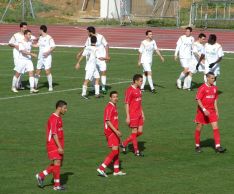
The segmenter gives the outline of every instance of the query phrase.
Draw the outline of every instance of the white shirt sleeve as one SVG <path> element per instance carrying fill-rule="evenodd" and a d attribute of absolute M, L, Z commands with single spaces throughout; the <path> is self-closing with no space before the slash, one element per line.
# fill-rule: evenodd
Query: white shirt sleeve
<path fill-rule="evenodd" d="M 85 47 L 90 46 L 90 42 L 88 37 L 85 43 Z"/>
<path fill-rule="evenodd" d="M 139 51 L 141 54 L 144 50 L 144 43 L 142 41 L 139 49 Z"/>
<path fill-rule="evenodd" d="M 53 38 L 51 37 L 49 41 L 50 47 L 55 47 L 56 46 Z"/>
<path fill-rule="evenodd" d="M 82 54 L 82 56 L 87 56 L 88 54 L 88 50 L 86 46 Z"/>
<path fill-rule="evenodd" d="M 223 50 L 221 46 L 218 48 L 218 56 L 219 58 L 224 56 Z"/>
<path fill-rule="evenodd" d="M 179 52 L 180 46 L 181 48 L 182 41 L 182 37 L 180 37 L 177 42 L 176 48 L 174 56 L 177 56 Z"/>
<path fill-rule="evenodd" d="M 104 36 L 103 35 L 101 41 L 104 46 L 106 47 L 108 43 L 107 42 Z"/>
<path fill-rule="evenodd" d="M 14 34 L 9 41 L 9 44 L 15 44 L 16 43 L 16 39 Z"/>
<path fill-rule="evenodd" d="M 156 43 L 154 39 L 154 45 L 153 43 L 154 49 L 155 50 L 159 49 L 158 48 Z"/>

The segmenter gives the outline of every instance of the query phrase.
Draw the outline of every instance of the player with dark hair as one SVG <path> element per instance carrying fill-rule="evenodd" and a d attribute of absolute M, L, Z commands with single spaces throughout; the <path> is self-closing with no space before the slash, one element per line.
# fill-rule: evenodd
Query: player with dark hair
<path fill-rule="evenodd" d="M 58 100 L 56 104 L 56 109 L 54 113 L 52 113 L 48 120 L 47 124 L 46 139 L 46 144 L 48 157 L 51 162 L 51 163 L 45 170 L 40 172 L 41 173 L 36 174 L 36 178 L 38 182 L 38 187 L 44 187 L 43 182 L 46 176 L 52 173 L 53 173 L 54 181 L 54 185 L 53 189 L 56 190 L 64 190 L 65 188 L 61 185 L 60 184 L 60 168 L 62 165 L 63 158 L 64 152 L 64 137 L 63 126 L 62 117 L 67 111 L 67 103 L 62 100 Z"/>
<path fill-rule="evenodd" d="M 118 127 L 118 113 L 117 106 L 118 98 L 118 94 L 116 91 L 112 91 L 111 93 L 110 91 L 110 101 L 105 108 L 104 113 L 104 133 L 106 137 L 106 139 L 108 143 L 108 147 L 111 148 L 111 151 L 105 159 L 103 163 L 101 164 L 97 170 L 97 171 L 101 176 L 108 177 L 106 173 L 105 172 L 106 167 L 113 161 L 114 171 L 113 175 L 116 176 L 120 176 L 125 175 L 127 174 L 119 170 L 119 150 L 120 138 L 122 135 Z"/>
<path fill-rule="evenodd" d="M 196 127 L 195 134 L 195 151 L 200 153 L 202 151 L 200 145 L 200 136 L 201 130 L 204 124 L 211 124 L 213 131 L 215 143 L 215 148 L 216 152 L 223 153 L 227 150 L 223 148 L 222 149 L 220 142 L 220 134 L 218 126 L 218 120 L 219 116 L 217 103 L 218 95 L 218 89 L 214 84 L 215 80 L 215 76 L 213 72 L 209 72 L 206 74 L 207 80 L 207 82 L 200 86 L 197 92 L 196 99 L 198 104 L 196 117 L 195 118 Z"/>
<path fill-rule="evenodd" d="M 129 143 L 132 142 L 134 150 L 135 155 L 138 156 L 144 156 L 142 152 L 139 150 L 138 146 L 137 137 L 141 136 L 143 133 L 143 129 L 144 119 L 145 121 L 144 113 L 142 107 L 142 93 L 140 89 L 141 86 L 143 81 L 142 75 L 136 73 L 133 77 L 133 84 L 129 87 L 127 89 L 125 93 L 125 104 L 126 118 L 126 122 L 131 129 L 131 134 L 126 140 L 121 143 L 121 147 L 123 152 L 126 153 L 126 148 Z"/>

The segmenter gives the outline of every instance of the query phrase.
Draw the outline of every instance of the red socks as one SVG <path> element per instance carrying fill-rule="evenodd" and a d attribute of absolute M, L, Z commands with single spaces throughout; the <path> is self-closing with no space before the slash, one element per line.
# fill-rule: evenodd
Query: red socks
<path fill-rule="evenodd" d="M 215 148 L 220 147 L 220 136 L 219 129 L 217 128 L 215 129 L 213 129 L 214 138 L 215 142 L 215 147 L 217 147 Z"/>
<path fill-rule="evenodd" d="M 112 150 L 109 154 L 105 159 L 101 166 L 98 168 L 101 170 L 105 170 L 105 169 L 111 162 L 114 158 L 116 156 L 118 156 L 119 152 L 118 150 Z"/>
<path fill-rule="evenodd" d="M 119 150 L 118 153 L 113 159 L 114 163 L 114 172 L 117 173 L 119 172 Z"/>
<path fill-rule="evenodd" d="M 195 138 L 195 146 L 198 147 L 200 146 L 200 135 L 201 131 L 196 129 L 195 132 L 194 136 Z"/>
<path fill-rule="evenodd" d="M 60 166 L 58 165 L 54 165 L 53 172 L 54 182 L 54 186 L 60 186 Z"/>
<path fill-rule="evenodd" d="M 52 163 L 51 165 L 47 167 L 47 169 L 39 173 L 39 175 L 41 179 L 42 179 L 46 178 L 44 177 L 53 172 L 53 169 L 54 165 Z"/>

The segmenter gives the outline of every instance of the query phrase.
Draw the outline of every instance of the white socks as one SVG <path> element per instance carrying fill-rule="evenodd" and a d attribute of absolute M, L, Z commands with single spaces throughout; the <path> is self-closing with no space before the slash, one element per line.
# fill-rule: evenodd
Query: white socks
<path fill-rule="evenodd" d="M 101 77 L 102 89 L 105 90 L 106 82 L 106 76 L 104 76 L 102 75 Z"/>
<path fill-rule="evenodd" d="M 87 86 L 83 85 L 82 88 L 82 96 L 86 96 L 87 90 Z"/>
<path fill-rule="evenodd" d="M 34 89 L 34 83 L 35 85 L 34 81 L 34 77 L 29 77 L 30 89 Z"/>
<path fill-rule="evenodd" d="M 183 90 L 184 89 L 190 89 L 191 88 L 192 76 L 188 75 L 184 80 Z"/>
<path fill-rule="evenodd" d="M 39 87 L 38 86 L 38 82 L 40 77 L 40 75 L 36 75 L 34 76 L 35 88 Z"/>
<path fill-rule="evenodd" d="M 143 90 L 146 82 L 146 77 L 144 73 L 143 75 L 143 81 L 141 87 L 142 91 Z"/>
<path fill-rule="evenodd" d="M 151 90 L 153 90 L 154 89 L 152 77 L 153 76 L 149 75 L 147 76 L 148 80 Z"/>
<path fill-rule="evenodd" d="M 204 81 L 206 84 L 207 80 L 206 75 L 204 75 Z"/>
<path fill-rule="evenodd" d="M 47 77 L 49 88 L 53 88 L 52 81 L 52 74 L 48 74 L 50 75 L 47 75 Z"/>
<path fill-rule="evenodd" d="M 183 81 L 186 76 L 186 73 L 185 75 L 182 71 L 178 79 L 182 81 Z"/>
<path fill-rule="evenodd" d="M 99 85 L 95 85 L 95 95 L 99 95 L 100 93 L 100 89 Z"/>
<path fill-rule="evenodd" d="M 13 76 L 12 83 L 12 88 L 17 88 L 17 86 L 18 78 L 15 76 Z"/>

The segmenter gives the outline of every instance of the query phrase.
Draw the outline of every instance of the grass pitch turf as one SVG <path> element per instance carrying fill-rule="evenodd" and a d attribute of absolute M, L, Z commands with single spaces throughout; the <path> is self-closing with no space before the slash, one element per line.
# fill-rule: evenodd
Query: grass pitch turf
<path fill-rule="evenodd" d="M 203 153 L 199 154 L 194 152 L 194 142 L 193 135 L 195 127 L 193 121 L 196 110 L 195 94 L 197 90 L 196 86 L 202 83 L 203 79 L 202 74 L 194 75 L 194 90 L 190 92 L 176 89 L 175 82 L 181 70 L 180 64 L 174 62 L 171 52 L 162 52 L 165 57 L 165 63 L 160 63 L 158 57 L 154 57 L 153 72 L 153 78 L 156 85 L 157 94 L 152 94 L 146 90 L 143 95 L 143 105 L 146 118 L 143 135 L 139 139 L 139 143 L 145 154 L 144 158 L 137 158 L 130 152 L 126 155 L 120 154 L 122 170 L 128 173 L 123 177 L 114 177 L 110 174 L 108 178 L 97 177 L 96 169 L 100 164 L 109 151 L 103 133 L 103 110 L 109 99 L 108 95 L 98 100 L 93 97 L 88 101 L 81 99 L 81 88 L 84 75 L 84 63 L 79 71 L 74 70 L 76 49 L 70 48 L 56 48 L 53 57 L 53 70 L 54 92 L 48 93 L 46 78 L 43 73 L 39 83 L 40 94 L 29 95 L 29 90 L 21 91 L 16 95 L 10 91 L 13 72 L 12 50 L 7 47 L 0 47 L 0 113 L 1 123 L 0 128 L 1 132 L 0 139 L 1 144 L 0 155 L 0 178 L 1 182 L 0 193 L 24 194 L 53 193 L 51 180 L 52 176 L 47 177 L 45 182 L 47 186 L 43 189 L 39 189 L 36 184 L 35 174 L 43 169 L 49 164 L 45 148 L 45 125 L 49 116 L 54 110 L 55 102 L 60 99 L 68 101 L 68 111 L 63 118 L 65 137 L 65 154 L 64 165 L 61 170 L 61 178 L 67 189 L 66 193 L 86 194 L 133 193 L 176 193 L 181 194 L 196 193 L 233 193 L 234 166 L 233 155 L 234 146 L 233 135 L 233 118 L 234 88 L 233 63 L 234 55 L 226 54 L 221 64 L 221 76 L 217 83 L 220 92 L 219 103 L 221 143 L 229 150 L 224 154 L 215 154 L 213 147 L 213 134 L 210 126 L 205 126 L 201 136 Z M 124 98 L 124 91 L 129 86 L 133 73 L 141 73 L 141 69 L 137 67 L 137 51 L 129 50 L 110 50 L 111 61 L 108 65 L 108 80 L 109 90 L 117 90 L 119 94 L 119 102 L 118 107 L 119 113 L 120 129 L 123 133 L 123 140 L 129 135 L 130 131 L 125 123 Z M 26 84 L 28 79 L 25 74 L 23 78 Z M 107 169 L 107 174 L 111 173 L 112 169 Z"/>

